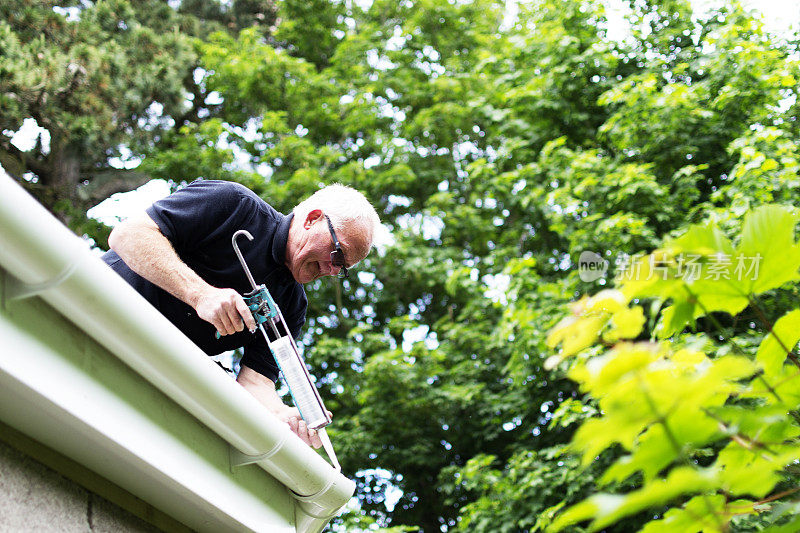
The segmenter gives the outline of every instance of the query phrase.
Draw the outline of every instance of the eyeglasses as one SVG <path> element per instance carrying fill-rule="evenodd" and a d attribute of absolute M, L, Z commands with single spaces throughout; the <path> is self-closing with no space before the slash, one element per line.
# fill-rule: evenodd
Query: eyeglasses
<path fill-rule="evenodd" d="M 334 244 L 335 250 L 330 253 L 330 259 L 333 266 L 340 268 L 338 275 L 339 278 L 347 278 L 349 273 L 347 268 L 345 265 L 345 256 L 335 232 L 332 224 L 328 216 L 325 215 L 331 236 Z"/>

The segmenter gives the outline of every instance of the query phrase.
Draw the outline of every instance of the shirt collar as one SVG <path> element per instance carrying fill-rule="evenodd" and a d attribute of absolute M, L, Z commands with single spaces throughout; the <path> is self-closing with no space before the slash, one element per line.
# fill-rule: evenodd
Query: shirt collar
<path fill-rule="evenodd" d="M 282 266 L 285 266 L 286 254 L 286 249 L 288 240 L 289 230 L 294 214 L 291 212 L 288 216 L 284 216 L 281 221 L 280 221 L 273 240 L 271 252 L 275 262 Z"/>

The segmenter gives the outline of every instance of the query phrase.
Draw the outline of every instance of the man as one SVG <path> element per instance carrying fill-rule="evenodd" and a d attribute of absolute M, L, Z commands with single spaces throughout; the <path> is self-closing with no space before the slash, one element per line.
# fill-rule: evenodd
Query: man
<path fill-rule="evenodd" d="M 281 214 L 247 188 L 236 183 L 201 179 L 156 202 L 138 217 L 132 217 L 115 227 L 109 238 L 110 251 L 103 256 L 106 262 L 196 344 L 210 356 L 244 346 L 244 353 L 237 381 L 308 444 L 317 448 L 322 446 L 316 431 L 308 429 L 296 409 L 284 404 L 275 390 L 278 368 L 260 332 L 254 333 L 256 323 L 240 294 L 251 291 L 251 287 L 231 245 L 231 236 L 243 228 L 254 236 L 253 242 L 240 241 L 240 249 L 257 283 L 265 284 L 278 305 L 293 336 L 297 337 L 305 320 L 307 301 L 302 285 L 323 276 L 343 275 L 368 254 L 380 223 L 377 213 L 362 194 L 348 187 L 335 185 L 323 188 L 301 203 L 287 216 Z"/>

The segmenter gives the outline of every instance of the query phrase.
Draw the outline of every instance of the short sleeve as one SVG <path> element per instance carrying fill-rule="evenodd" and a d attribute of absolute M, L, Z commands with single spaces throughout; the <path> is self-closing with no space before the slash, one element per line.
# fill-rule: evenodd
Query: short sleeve
<path fill-rule="evenodd" d="M 220 234 L 231 233 L 233 228 L 238 228 L 244 215 L 242 203 L 249 200 L 241 193 L 241 186 L 232 182 L 198 180 L 151 205 L 146 212 L 176 249 L 183 250 L 194 248 L 205 240 Z"/>

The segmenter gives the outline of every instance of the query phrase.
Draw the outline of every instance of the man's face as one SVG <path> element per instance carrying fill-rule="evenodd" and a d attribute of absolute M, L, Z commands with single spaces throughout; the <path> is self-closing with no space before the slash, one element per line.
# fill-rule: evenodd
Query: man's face
<path fill-rule="evenodd" d="M 337 275 L 341 269 L 331 263 L 331 253 L 335 248 L 324 214 L 319 210 L 313 210 L 305 219 L 298 231 L 296 243 L 292 250 L 287 250 L 287 265 L 296 281 L 304 284 L 327 275 Z M 357 232 L 345 230 L 335 231 L 345 256 L 346 266 L 351 267 L 365 256 L 369 246 L 365 238 Z"/>

